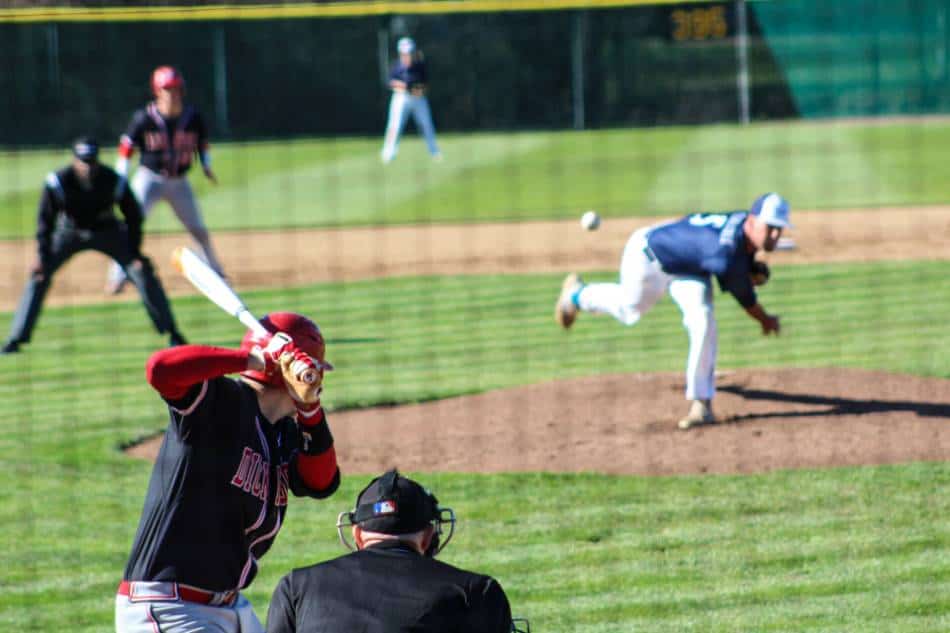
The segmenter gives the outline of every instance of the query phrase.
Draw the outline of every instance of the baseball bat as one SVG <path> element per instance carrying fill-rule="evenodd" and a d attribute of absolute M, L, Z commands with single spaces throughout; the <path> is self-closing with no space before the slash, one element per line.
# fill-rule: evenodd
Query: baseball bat
<path fill-rule="evenodd" d="M 260 337 L 270 337 L 272 333 L 267 330 L 249 310 L 239 296 L 218 273 L 192 251 L 186 247 L 177 247 L 172 254 L 172 262 L 176 269 L 198 290 L 206 297 L 223 310 L 234 317 Z M 311 384 L 317 380 L 316 370 L 308 369 L 298 374 L 298 379 Z"/>

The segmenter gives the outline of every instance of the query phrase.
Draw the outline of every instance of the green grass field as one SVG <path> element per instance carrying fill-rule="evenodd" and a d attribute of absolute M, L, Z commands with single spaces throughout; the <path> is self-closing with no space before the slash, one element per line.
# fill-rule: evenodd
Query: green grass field
<path fill-rule="evenodd" d="M 496 575 L 505 586 L 517 614 L 530 617 L 534 631 L 626 632 L 631 631 L 851 631 L 935 632 L 950 630 L 950 530 L 946 521 L 950 464 L 935 463 L 735 476 L 675 477 L 610 477 L 593 474 L 419 475 L 461 517 L 461 527 L 444 560 Z M 113 597 L 138 519 L 151 465 L 121 456 L 119 445 L 165 427 L 164 406 L 143 380 L 143 361 L 164 339 L 150 331 L 142 307 L 133 299 L 127 303 L 47 310 L 26 353 L 0 360 L 0 465 L 12 481 L 0 494 L 0 631 L 103 631 L 111 626 Z M 568 335 L 554 325 L 549 312 L 560 283 L 556 275 L 524 275 L 392 279 L 245 293 L 250 308 L 262 313 L 275 306 L 315 315 L 328 338 L 329 356 L 339 369 L 328 378 L 326 404 L 335 409 L 385 402 L 409 402 L 562 377 L 621 371 L 680 370 L 687 346 L 677 309 L 666 299 L 635 329 L 585 315 Z M 781 267 L 762 294 L 764 304 L 784 317 L 782 339 L 767 339 L 728 297 L 719 297 L 721 367 L 841 365 L 950 377 L 950 332 L 943 324 L 950 298 L 942 261 Z M 290 568 L 341 554 L 332 526 L 337 512 L 348 508 L 367 478 L 352 476 L 329 502 L 292 501 L 288 523 L 248 594 L 262 618 L 276 580 Z M 200 297 L 181 297 L 173 302 L 184 331 L 195 342 L 235 346 L 242 329 Z M 8 328 L 11 314 L 0 314 L 0 331 Z"/>
<path fill-rule="evenodd" d="M 799 209 L 945 203 L 950 197 L 950 184 L 940 168 L 950 152 L 950 121 L 923 119 L 916 122 L 864 125 L 854 123 L 804 122 L 568 132 L 450 135 L 439 137 L 447 160 L 431 163 L 418 136 L 409 134 L 396 161 L 384 167 L 378 160 L 378 139 L 333 139 L 217 144 L 212 152 L 220 186 L 212 188 L 199 173 L 191 175 L 207 222 L 213 230 L 220 230 L 577 217 L 583 209 L 596 208 L 605 216 L 678 214 L 687 210 L 735 209 L 746 206 L 765 189 L 779 190 Z M 0 153 L 0 238 L 30 236 L 35 231 L 35 208 L 44 174 L 68 162 L 68 151 Z M 150 232 L 180 231 L 177 218 L 163 205 L 147 225 Z M 105 151 L 102 160 L 111 165 L 115 156 Z"/>

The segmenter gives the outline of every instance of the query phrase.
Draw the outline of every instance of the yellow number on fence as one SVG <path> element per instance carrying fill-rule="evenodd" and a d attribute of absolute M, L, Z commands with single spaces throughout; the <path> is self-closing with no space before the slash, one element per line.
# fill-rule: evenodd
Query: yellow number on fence
<path fill-rule="evenodd" d="M 671 20 L 673 24 L 672 36 L 675 41 L 718 39 L 725 38 L 728 34 L 728 23 L 725 12 L 725 6 L 716 6 L 708 9 L 700 8 L 687 10 L 683 9 L 678 9 L 671 12 Z"/>

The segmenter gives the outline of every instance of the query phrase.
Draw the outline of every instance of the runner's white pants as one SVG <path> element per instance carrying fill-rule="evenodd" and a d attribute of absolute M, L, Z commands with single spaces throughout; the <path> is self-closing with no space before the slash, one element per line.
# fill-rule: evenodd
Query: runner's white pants
<path fill-rule="evenodd" d="M 115 605 L 115 633 L 206 633 L 264 633 L 264 628 L 254 611 L 252 605 L 244 596 L 240 594 L 232 606 L 216 606 L 184 601 L 179 599 L 155 600 L 150 599 L 142 600 L 122 595 L 117 595 Z M 136 583 L 142 585 L 167 586 L 171 583 Z"/>
<path fill-rule="evenodd" d="M 715 391 L 714 376 L 718 342 L 717 329 L 713 306 L 713 292 L 710 278 L 672 276 L 662 271 L 659 262 L 645 251 L 648 227 L 635 232 L 628 241 L 622 257 L 619 283 L 595 283 L 585 286 L 577 298 L 580 309 L 588 312 L 609 314 L 625 325 L 634 325 L 667 291 L 681 310 L 689 339 L 689 350 L 686 372 L 686 399 L 713 399 Z"/>
<path fill-rule="evenodd" d="M 440 153 L 436 140 L 435 130 L 428 101 L 424 95 L 415 96 L 407 92 L 393 90 L 390 102 L 388 118 L 381 157 L 384 162 L 389 162 L 394 158 L 398 150 L 398 144 L 400 136 L 405 126 L 410 112 L 414 119 L 417 127 L 424 136 L 430 154 L 435 156 Z"/>
<path fill-rule="evenodd" d="M 141 165 L 137 168 L 129 187 L 141 206 L 143 215 L 143 223 L 147 218 L 155 204 L 163 199 L 167 200 L 177 217 L 199 246 L 206 261 L 218 272 L 223 272 L 220 263 L 212 247 L 209 234 L 198 208 L 190 183 L 186 177 L 167 178 Z M 124 278 L 124 273 L 118 265 L 113 264 L 109 276 L 112 281 Z"/>

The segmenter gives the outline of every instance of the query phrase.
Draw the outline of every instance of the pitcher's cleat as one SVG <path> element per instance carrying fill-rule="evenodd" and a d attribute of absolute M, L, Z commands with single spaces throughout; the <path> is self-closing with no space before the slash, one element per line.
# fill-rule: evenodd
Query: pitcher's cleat
<path fill-rule="evenodd" d="M 711 408 L 711 404 L 709 400 L 692 400 L 687 415 L 678 422 L 679 428 L 686 430 L 697 426 L 715 424 L 716 420 Z"/>
<path fill-rule="evenodd" d="M 558 324 L 565 329 L 569 329 L 576 319 L 579 310 L 575 302 L 576 295 L 584 285 L 580 277 L 576 273 L 572 273 L 566 276 L 562 284 L 562 288 L 555 307 L 555 318 Z"/>

